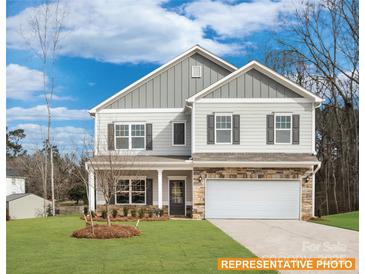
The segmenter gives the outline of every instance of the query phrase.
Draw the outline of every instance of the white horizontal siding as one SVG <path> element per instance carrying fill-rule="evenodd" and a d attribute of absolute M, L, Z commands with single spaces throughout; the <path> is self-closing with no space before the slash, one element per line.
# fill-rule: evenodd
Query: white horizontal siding
<path fill-rule="evenodd" d="M 122 122 L 135 122 L 152 123 L 153 131 L 153 150 L 124 150 L 112 151 L 111 153 L 123 155 L 124 153 L 129 155 L 133 153 L 141 155 L 191 155 L 191 116 L 189 113 L 179 112 L 164 112 L 160 113 L 156 112 L 145 113 L 141 112 L 135 112 L 132 111 L 128 113 L 98 113 L 96 120 L 97 135 L 96 142 L 97 155 L 109 155 L 110 151 L 107 150 L 107 125 L 111 123 Z M 181 121 L 186 120 L 186 146 L 172 146 L 172 121 Z"/>
<path fill-rule="evenodd" d="M 312 104 L 310 103 L 220 103 L 202 103 L 196 102 L 195 107 L 195 152 L 259 152 L 304 153 L 312 153 Z M 288 112 L 300 115 L 300 145 L 284 144 L 266 145 L 266 115 L 274 112 Z M 207 115 L 215 112 L 226 112 L 240 115 L 240 145 L 207 145 Z"/>
<path fill-rule="evenodd" d="M 168 180 L 168 176 L 186 176 L 186 205 L 191 205 L 192 201 L 192 172 L 184 170 L 167 170 L 162 172 L 163 178 L 162 191 L 163 205 L 169 205 Z M 134 176 L 146 176 L 146 178 L 152 178 L 153 182 L 152 190 L 153 192 L 153 205 L 158 205 L 158 178 L 157 171 L 137 171 Z M 96 204 L 101 205 L 105 204 L 102 192 L 100 191 L 100 187 L 97 187 L 96 192 Z M 130 174 L 134 175 L 133 170 Z M 111 202 L 114 203 L 114 201 Z"/>

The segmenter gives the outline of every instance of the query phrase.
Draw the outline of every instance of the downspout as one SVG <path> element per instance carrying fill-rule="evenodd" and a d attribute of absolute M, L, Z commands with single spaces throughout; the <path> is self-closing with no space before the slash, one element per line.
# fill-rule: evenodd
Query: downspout
<path fill-rule="evenodd" d="M 317 172 L 318 172 L 321 167 L 321 162 L 319 162 L 314 170 L 312 168 L 312 172 L 305 177 L 305 180 L 308 180 L 309 177 L 312 176 L 312 215 L 314 218 L 315 214 L 315 176 Z"/>
<path fill-rule="evenodd" d="M 321 167 L 321 162 L 319 162 L 319 163 L 315 169 L 311 171 L 312 179 L 312 204 L 313 202 L 312 209 L 312 215 L 314 218 L 315 214 L 315 176 L 318 171 Z M 314 118 L 313 116 L 314 122 L 313 121 L 314 129 L 314 137 L 313 135 L 314 141 L 314 148 L 315 146 L 315 113 L 315 109 L 319 108 L 322 104 L 322 102 L 320 102 L 320 103 L 314 106 Z M 317 155 L 317 153 L 318 152 L 314 151 L 314 155 Z M 306 179 L 310 176 L 308 175 Z"/>

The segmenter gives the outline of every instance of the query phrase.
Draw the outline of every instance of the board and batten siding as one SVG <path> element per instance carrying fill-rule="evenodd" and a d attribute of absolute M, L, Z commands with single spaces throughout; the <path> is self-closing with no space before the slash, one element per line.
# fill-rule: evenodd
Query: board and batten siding
<path fill-rule="evenodd" d="M 271 152 L 294 153 L 312 153 L 312 103 L 205 103 L 197 101 L 195 105 L 195 153 L 202 152 L 247 152 L 258 153 Z M 287 112 L 300 115 L 300 142 L 298 145 L 288 144 L 266 144 L 266 114 L 279 113 Z M 240 145 L 230 144 L 207 144 L 207 115 L 217 113 L 231 113 L 240 115 Z"/>
<path fill-rule="evenodd" d="M 125 95 L 121 95 L 121 97 L 105 107 L 108 109 L 144 108 L 180 108 L 184 107 L 186 99 L 190 97 L 219 80 L 228 75 L 230 72 L 222 67 L 211 61 L 198 53 L 188 56 L 169 68 L 160 73 L 151 79 L 143 83 Z M 201 78 L 193 78 L 191 75 L 191 70 L 192 66 L 201 66 Z"/>
<path fill-rule="evenodd" d="M 297 98 L 301 97 L 301 96 L 287 88 L 260 72 L 254 69 L 252 69 L 244 73 L 239 74 L 236 78 L 232 79 L 220 87 L 213 90 L 203 97 L 207 98 Z"/>
<path fill-rule="evenodd" d="M 132 111 L 128 113 L 103 113 L 101 112 L 97 113 L 96 124 L 97 135 L 96 142 L 96 146 L 97 154 L 100 155 L 112 153 L 116 153 L 121 155 L 134 153 L 140 155 L 191 155 L 191 117 L 190 113 L 182 112 L 160 112 L 162 113 L 154 112 L 135 112 Z M 152 134 L 153 150 L 120 150 L 108 151 L 107 140 L 108 124 L 118 123 L 121 122 L 129 122 L 152 123 Z M 186 121 L 186 135 L 185 146 L 172 146 L 172 121 Z"/>

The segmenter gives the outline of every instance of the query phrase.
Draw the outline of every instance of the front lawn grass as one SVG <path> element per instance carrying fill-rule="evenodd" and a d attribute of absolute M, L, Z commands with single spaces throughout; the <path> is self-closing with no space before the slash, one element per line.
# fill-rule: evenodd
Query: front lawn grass
<path fill-rule="evenodd" d="M 43 219 L 16 220 L 7 222 L 7 274 L 19 273 L 23 274 L 32 273 L 40 274 L 45 273 L 59 274 L 72 273 L 106 273 L 110 274 L 119 273 L 215 273 L 217 263 L 216 259 L 220 257 L 255 257 L 250 251 L 243 247 L 207 221 L 175 221 L 141 222 L 139 227 L 142 231 L 142 235 L 126 239 L 101 240 L 77 239 L 70 236 L 73 231 L 84 226 L 84 222 L 75 216 L 72 217 L 54 217 Z M 244 273 L 275 273 L 254 271 Z"/>
<path fill-rule="evenodd" d="M 313 220 L 313 222 L 326 225 L 353 230 L 359 231 L 359 212 L 357 211 L 353 211 L 355 212 L 351 212 L 338 214 L 323 216 L 319 219 Z"/>

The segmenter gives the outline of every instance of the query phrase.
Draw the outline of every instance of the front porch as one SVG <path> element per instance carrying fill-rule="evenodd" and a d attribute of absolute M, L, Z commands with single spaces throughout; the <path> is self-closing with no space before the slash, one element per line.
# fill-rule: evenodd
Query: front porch
<path fill-rule="evenodd" d="M 88 163 L 89 181 L 89 203 L 90 209 L 100 213 L 105 209 L 105 201 L 102 189 L 103 184 L 99 174 L 104 171 L 109 170 L 113 170 L 113 175 L 115 184 L 110 203 L 110 209 L 116 209 L 119 214 L 123 215 L 123 209 L 128 208 L 129 212 L 143 208 L 147 211 L 162 209 L 164 215 L 182 217 L 192 217 L 192 169 L 190 161 L 185 157 L 178 157 L 136 156 L 132 156 L 140 158 L 133 159 L 133 164 L 120 163 L 121 157 L 114 157 L 113 160 L 109 159 L 109 164 L 105 161 L 101 161 L 101 157 L 94 158 L 95 163 Z"/>

